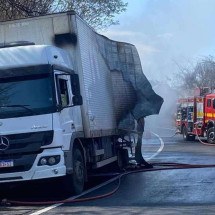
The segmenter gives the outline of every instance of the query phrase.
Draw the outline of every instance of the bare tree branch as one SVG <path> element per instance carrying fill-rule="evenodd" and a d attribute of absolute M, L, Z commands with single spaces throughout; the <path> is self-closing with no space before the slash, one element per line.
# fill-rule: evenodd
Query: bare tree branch
<path fill-rule="evenodd" d="M 196 88 L 201 88 L 208 87 L 212 90 L 215 89 L 215 81 L 214 83 L 215 77 L 215 60 L 212 56 L 208 56 L 201 59 L 197 62 L 195 66 L 190 66 L 192 67 L 187 66 L 183 66 L 175 62 L 178 67 L 179 71 L 176 78 L 178 83 L 178 87 L 184 91 L 188 90 L 192 91 Z"/>

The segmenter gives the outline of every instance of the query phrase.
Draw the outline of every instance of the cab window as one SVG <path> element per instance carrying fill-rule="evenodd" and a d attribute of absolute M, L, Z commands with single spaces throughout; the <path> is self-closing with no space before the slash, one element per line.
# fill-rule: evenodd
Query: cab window
<path fill-rule="evenodd" d="M 215 99 L 213 99 L 213 109 L 215 109 Z"/>
<path fill-rule="evenodd" d="M 211 107 L 211 99 L 208 99 L 207 102 L 207 107 Z"/>
<path fill-rule="evenodd" d="M 69 96 L 68 87 L 67 80 L 63 79 L 60 79 L 59 77 L 59 83 L 60 97 L 60 101 L 63 107 L 65 107 L 69 105 Z"/>

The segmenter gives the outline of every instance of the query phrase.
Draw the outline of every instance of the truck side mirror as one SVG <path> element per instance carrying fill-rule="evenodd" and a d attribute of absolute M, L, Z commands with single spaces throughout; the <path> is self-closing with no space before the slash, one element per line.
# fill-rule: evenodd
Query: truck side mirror
<path fill-rule="evenodd" d="M 71 82 L 72 92 L 74 96 L 73 95 L 72 101 L 73 99 L 73 104 L 74 106 L 81 105 L 83 104 L 83 100 L 81 95 L 80 88 L 79 78 L 77 74 L 72 74 L 71 77 Z"/>
<path fill-rule="evenodd" d="M 79 78 L 77 74 L 72 74 L 71 77 L 71 83 L 72 91 L 73 95 L 78 95 L 78 97 L 81 93 L 80 92 L 80 87 Z"/>

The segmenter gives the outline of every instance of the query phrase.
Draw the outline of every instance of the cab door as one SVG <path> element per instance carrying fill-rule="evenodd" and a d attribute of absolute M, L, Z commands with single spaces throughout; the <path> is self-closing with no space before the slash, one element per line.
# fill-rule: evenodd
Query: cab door
<path fill-rule="evenodd" d="M 205 100 L 205 123 L 208 123 L 208 121 L 215 121 L 215 94 L 208 94 L 210 95 L 206 95 Z"/>
<path fill-rule="evenodd" d="M 59 121 L 60 125 L 59 125 L 62 130 L 63 136 L 63 149 L 65 149 L 66 150 L 69 146 L 71 140 L 72 134 L 75 130 L 75 127 L 73 117 L 72 100 L 72 96 L 70 79 L 70 75 L 68 75 L 56 73 L 56 78 L 57 92 L 58 99 L 59 115 Z"/>
<path fill-rule="evenodd" d="M 62 146 L 63 150 L 69 150 L 70 146 L 71 139 L 74 132 L 83 130 L 82 125 L 80 106 L 74 106 L 73 103 L 73 98 L 71 82 L 71 75 L 69 74 L 63 73 L 60 71 L 55 71 L 55 78 L 57 93 L 58 111 L 56 118 L 54 121 L 59 123 L 58 125 L 59 131 L 61 131 L 62 132 L 63 144 Z"/>

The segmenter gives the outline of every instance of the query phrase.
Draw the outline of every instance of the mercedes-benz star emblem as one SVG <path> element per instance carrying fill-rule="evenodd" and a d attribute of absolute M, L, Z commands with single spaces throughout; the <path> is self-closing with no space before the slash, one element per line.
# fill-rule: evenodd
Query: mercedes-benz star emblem
<path fill-rule="evenodd" d="M 3 136 L 1 136 L 0 139 L 0 151 L 4 151 L 8 149 L 10 145 L 8 138 L 7 138 Z"/>

